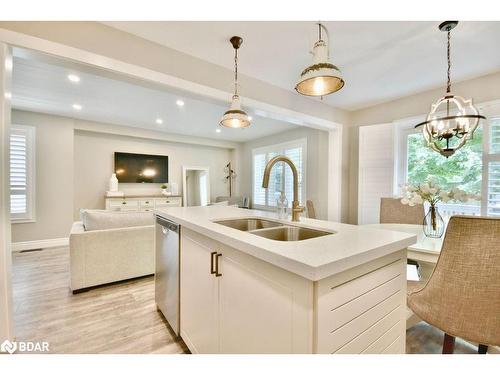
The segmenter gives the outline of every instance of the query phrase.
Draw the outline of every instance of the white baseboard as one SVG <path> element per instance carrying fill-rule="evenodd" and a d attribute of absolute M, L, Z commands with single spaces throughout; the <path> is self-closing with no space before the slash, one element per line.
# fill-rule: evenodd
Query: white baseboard
<path fill-rule="evenodd" d="M 19 242 L 15 242 L 11 244 L 12 252 L 17 252 L 27 250 L 46 248 L 66 246 L 70 245 L 69 244 L 69 238 L 57 238 L 53 239 L 49 239 L 32 241 Z"/>

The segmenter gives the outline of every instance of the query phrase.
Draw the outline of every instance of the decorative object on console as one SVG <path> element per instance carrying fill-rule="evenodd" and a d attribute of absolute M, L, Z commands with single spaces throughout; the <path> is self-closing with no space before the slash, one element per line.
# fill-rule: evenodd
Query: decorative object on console
<path fill-rule="evenodd" d="M 419 204 L 423 204 L 426 200 L 430 205 L 429 211 L 424 218 L 423 227 L 424 234 L 428 237 L 435 238 L 439 238 L 443 235 L 445 227 L 443 219 L 438 211 L 437 204 L 440 202 L 446 203 L 450 201 L 455 201 L 466 202 L 470 200 L 479 200 L 480 196 L 476 194 L 470 194 L 458 188 L 454 188 L 449 191 L 444 190 L 432 179 L 428 179 L 427 181 L 416 186 L 408 184 L 403 187 L 403 197 L 400 203 L 412 206 Z"/>
<path fill-rule="evenodd" d="M 241 109 L 241 105 L 240 98 L 238 92 L 238 50 L 244 40 L 238 36 L 234 36 L 229 40 L 235 51 L 235 59 L 234 57 L 235 65 L 234 92 L 231 103 L 230 109 L 225 112 L 220 122 L 221 126 L 232 128 L 243 128 L 248 127 L 251 123 L 249 117 L 246 112 Z"/>
<path fill-rule="evenodd" d="M 479 114 L 478 110 L 474 107 L 472 99 L 467 100 L 462 97 L 451 94 L 451 79 L 450 34 L 451 30 L 457 26 L 458 21 L 445 21 L 438 26 L 440 30 L 447 33 L 447 61 L 448 65 L 447 74 L 447 85 L 446 94 L 431 105 L 431 110 L 427 116 L 425 121 L 416 125 L 415 128 L 423 126 L 423 136 L 429 147 L 447 158 L 453 154 L 466 143 L 467 139 L 471 139 L 481 119 L 486 119 L 485 116 Z"/>
<path fill-rule="evenodd" d="M 118 191 L 118 180 L 115 173 L 113 173 L 109 181 L 109 189 L 106 194 L 107 197 L 121 197 L 125 194 L 122 193 L 124 192 Z"/>
<path fill-rule="evenodd" d="M 232 194 L 232 187 L 233 179 L 237 176 L 231 166 L 231 162 L 230 162 L 225 166 L 224 170 L 226 174 L 225 181 L 227 181 L 229 185 L 229 195 L 231 198 Z"/>
<path fill-rule="evenodd" d="M 118 190 L 118 180 L 115 173 L 114 172 L 110 178 L 109 183 L 109 191 L 112 192 L 117 192 Z"/>
<path fill-rule="evenodd" d="M 161 186 L 161 190 L 162 194 L 167 196 L 172 195 L 171 191 L 169 191 L 169 184 L 162 184 Z"/>
<path fill-rule="evenodd" d="M 328 31 L 323 24 L 318 23 L 318 41 L 314 44 L 312 52 L 313 56 L 313 64 L 309 66 L 301 73 L 299 81 L 295 87 L 295 90 L 302 95 L 311 96 L 318 96 L 322 97 L 333 93 L 342 89 L 345 83 L 338 68 L 329 62 L 329 38 Z M 328 43 L 323 40 L 322 34 L 323 29 L 327 35 Z"/>

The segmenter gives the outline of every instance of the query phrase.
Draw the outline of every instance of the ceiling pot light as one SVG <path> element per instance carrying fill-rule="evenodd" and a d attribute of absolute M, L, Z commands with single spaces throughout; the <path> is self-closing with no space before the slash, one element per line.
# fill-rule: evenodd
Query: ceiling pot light
<path fill-rule="evenodd" d="M 447 158 L 452 155 L 465 144 L 468 139 L 472 139 L 474 133 L 481 119 L 487 119 L 474 107 L 472 99 L 463 99 L 465 98 L 451 94 L 451 71 L 450 38 L 451 30 L 457 26 L 458 21 L 445 21 L 438 26 L 440 30 L 447 33 L 447 85 L 446 94 L 431 105 L 431 110 L 427 116 L 425 121 L 416 125 L 414 128 L 423 127 L 422 132 L 426 142 L 429 147 Z"/>
<path fill-rule="evenodd" d="M 156 121 L 157 124 L 159 125 L 163 124 L 163 120 L 161 118 L 157 118 Z"/>
<path fill-rule="evenodd" d="M 80 77 L 74 74 L 69 74 L 67 77 L 69 81 L 76 83 L 80 82 Z"/>
<path fill-rule="evenodd" d="M 323 96 L 328 95 L 340 90 L 345 84 L 340 71 L 337 67 L 329 62 L 329 50 L 328 43 L 322 39 L 322 30 L 325 30 L 328 38 L 328 32 L 323 24 L 318 23 L 318 41 L 314 44 L 312 52 L 313 56 L 313 64 L 304 69 L 300 76 L 299 80 L 294 89 L 302 95 L 311 96 Z"/>
<path fill-rule="evenodd" d="M 184 106 L 184 104 L 185 104 L 183 100 L 177 100 L 176 103 L 176 105 L 180 107 Z"/>
<path fill-rule="evenodd" d="M 216 129 L 217 134 L 218 133 L 221 133 L 221 129 L 217 128 L 219 129 Z"/>
<path fill-rule="evenodd" d="M 232 128 L 243 128 L 248 127 L 251 123 L 250 119 L 246 112 L 241 109 L 241 102 L 240 98 L 238 94 L 238 50 L 244 40 L 238 36 L 234 36 L 229 40 L 235 51 L 235 59 L 234 57 L 235 65 L 234 92 L 229 110 L 224 113 L 220 122 L 221 126 Z"/>
<path fill-rule="evenodd" d="M 74 109 L 78 111 L 80 111 L 82 109 L 82 105 L 78 104 L 74 104 L 72 105 L 73 109 Z"/>

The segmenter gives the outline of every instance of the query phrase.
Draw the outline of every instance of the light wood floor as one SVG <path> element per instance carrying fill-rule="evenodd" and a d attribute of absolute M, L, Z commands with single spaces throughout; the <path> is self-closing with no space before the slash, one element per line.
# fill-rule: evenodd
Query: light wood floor
<path fill-rule="evenodd" d="M 50 353 L 182 353 L 188 351 L 181 339 L 176 341 L 170 333 L 162 316 L 156 309 L 154 298 L 154 281 L 152 276 L 93 289 L 84 293 L 73 295 L 69 289 L 69 248 L 54 248 L 35 252 L 15 253 L 13 257 L 13 281 L 15 332 L 17 341 L 49 341 Z"/>
<path fill-rule="evenodd" d="M 16 339 L 20 341 L 49 341 L 51 353 L 184 353 L 189 352 L 182 340 L 174 340 L 161 314 L 157 312 L 154 300 L 154 277 L 148 277 L 97 288 L 74 296 L 69 289 L 69 248 L 54 248 L 36 252 L 14 253 L 13 260 L 13 284 L 15 315 Z M 424 323 L 420 323 L 407 331 L 407 353 L 440 353 L 443 335 L 440 331 Z M 457 339 L 456 353 L 475 353 L 475 347 Z"/>

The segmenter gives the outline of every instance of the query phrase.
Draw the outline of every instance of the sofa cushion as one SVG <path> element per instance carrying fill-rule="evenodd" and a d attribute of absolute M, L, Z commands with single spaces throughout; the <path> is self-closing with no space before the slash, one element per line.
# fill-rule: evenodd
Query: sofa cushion
<path fill-rule="evenodd" d="M 150 212 L 122 212 L 102 210 L 87 210 L 85 209 L 80 211 L 81 218 L 85 231 L 89 231 L 98 230 L 119 228 L 154 225 L 154 215 Z"/>

